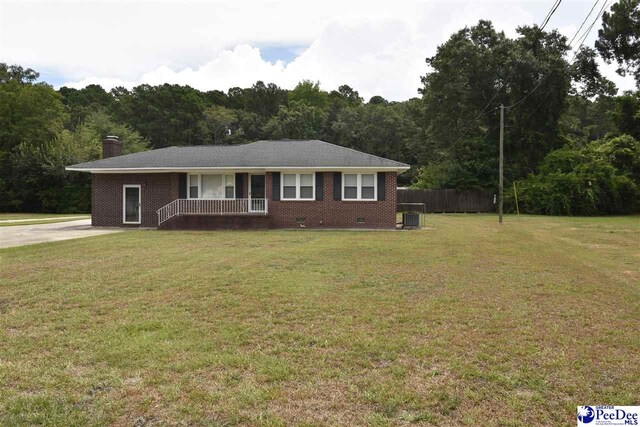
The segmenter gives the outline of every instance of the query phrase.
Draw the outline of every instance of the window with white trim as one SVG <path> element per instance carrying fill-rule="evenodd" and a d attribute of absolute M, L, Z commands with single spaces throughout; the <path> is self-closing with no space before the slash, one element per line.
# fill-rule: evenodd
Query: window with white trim
<path fill-rule="evenodd" d="M 314 174 L 299 174 L 299 199 L 314 199 Z"/>
<path fill-rule="evenodd" d="M 315 173 L 282 173 L 281 188 L 282 200 L 315 200 Z"/>
<path fill-rule="evenodd" d="M 375 174 L 360 174 L 361 182 L 361 195 L 360 195 L 362 199 L 374 199 L 376 191 L 375 180 Z"/>
<path fill-rule="evenodd" d="M 376 200 L 377 196 L 377 182 L 375 173 L 344 173 L 342 181 L 343 185 L 342 192 L 342 200 Z"/>
<path fill-rule="evenodd" d="M 189 198 L 199 198 L 199 175 L 189 175 L 189 195 L 188 193 Z"/>
<path fill-rule="evenodd" d="M 236 198 L 235 197 L 235 175 L 225 175 L 225 198 L 230 199 Z"/>
<path fill-rule="evenodd" d="M 204 199 L 235 199 L 235 174 L 210 174 L 194 175 L 188 175 L 189 180 L 188 185 L 189 191 L 188 195 L 190 199 L 195 199 L 199 198 Z"/>

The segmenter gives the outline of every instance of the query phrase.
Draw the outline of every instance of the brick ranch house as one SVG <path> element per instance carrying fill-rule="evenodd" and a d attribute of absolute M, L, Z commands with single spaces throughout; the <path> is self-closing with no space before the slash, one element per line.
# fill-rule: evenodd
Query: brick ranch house
<path fill-rule="evenodd" d="M 103 143 L 103 159 L 71 166 L 66 170 L 92 173 L 92 225 L 114 227 L 157 227 L 163 229 L 272 228 L 395 228 L 397 174 L 409 169 L 408 165 L 318 140 L 269 140 L 240 145 L 171 147 L 120 156 L 122 144 L 117 137 L 107 137 Z"/>

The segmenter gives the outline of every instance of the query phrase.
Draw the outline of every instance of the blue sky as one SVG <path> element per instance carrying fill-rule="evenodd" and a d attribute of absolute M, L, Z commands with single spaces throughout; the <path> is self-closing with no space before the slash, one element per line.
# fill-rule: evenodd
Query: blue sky
<path fill-rule="evenodd" d="M 270 62 L 274 63 L 279 60 L 285 62 L 283 63 L 288 63 L 292 61 L 296 58 L 308 48 L 308 46 L 280 46 L 276 45 L 272 46 L 267 45 L 263 46 L 258 45 L 257 47 L 260 49 L 261 56 L 266 60 Z"/>
<path fill-rule="evenodd" d="M 56 87 L 63 85 L 68 79 L 64 75 L 56 73 L 56 72 L 41 68 L 38 68 L 37 70 L 40 76 L 39 81 L 47 83 Z"/>

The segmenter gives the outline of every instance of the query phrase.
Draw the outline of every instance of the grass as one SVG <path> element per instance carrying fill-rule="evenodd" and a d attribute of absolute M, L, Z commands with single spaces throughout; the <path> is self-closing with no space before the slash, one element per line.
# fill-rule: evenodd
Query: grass
<path fill-rule="evenodd" d="M 489 215 L 427 215 L 428 230 L 397 232 L 269 231 L 265 232 L 184 232 L 138 231 L 0 250 L 0 424 L 99 425 L 165 424 L 256 425 L 574 425 L 577 404 L 637 405 L 640 394 L 640 217 L 590 218 L 508 217 L 502 227 Z"/>

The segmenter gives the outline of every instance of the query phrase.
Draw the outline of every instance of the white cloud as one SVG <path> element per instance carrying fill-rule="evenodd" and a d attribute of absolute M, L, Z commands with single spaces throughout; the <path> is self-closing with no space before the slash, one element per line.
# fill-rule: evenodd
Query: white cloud
<path fill-rule="evenodd" d="M 280 61 L 272 63 L 262 58 L 258 48 L 244 44 L 219 52 L 214 59 L 196 68 L 174 70 L 164 65 L 143 74 L 136 80 L 93 77 L 65 84 L 74 87 L 82 87 L 95 82 L 109 88 L 116 84 L 131 87 L 139 83 L 158 84 L 166 83 L 187 84 L 202 90 L 217 89 L 227 89 L 234 86 L 247 87 L 259 80 L 270 82 L 290 88 L 303 79 L 319 80 L 325 89 L 337 88 L 340 84 L 348 84 L 359 90 L 366 97 L 378 94 L 394 99 L 405 99 L 416 95 L 420 76 L 424 71 L 424 38 L 410 30 L 401 20 L 361 20 L 339 19 L 328 22 L 315 41 L 293 61 L 287 64 Z"/>
<path fill-rule="evenodd" d="M 362 1 L 326 0 L 322 2 L 291 0 L 266 1 L 250 0 L 185 1 L 65 1 L 3 0 L 0 4 L 0 56 L 5 61 L 32 67 L 62 77 L 68 86 L 81 87 L 94 82 L 106 87 L 169 83 L 186 84 L 205 90 L 249 86 L 259 79 L 291 89 L 301 79 L 319 80 L 325 89 L 333 89 L 342 84 L 349 84 L 366 97 L 378 94 L 395 101 L 417 95 L 421 75 L 426 71 L 425 57 L 433 55 L 437 46 L 461 27 L 477 23 L 478 19 L 491 19 L 497 28 L 513 37 L 516 26 L 539 22 L 551 5 L 544 1 L 432 0 L 397 1 L 378 0 Z M 562 32 L 573 30 L 591 6 L 591 0 L 567 0 L 559 10 L 549 26 L 561 28 Z M 264 60 L 256 46 L 295 46 L 308 46 L 289 64 Z M 614 74 L 616 83 L 624 89 L 633 87 L 633 79 L 621 79 Z M 610 76 L 613 66 L 604 71 Z"/>

